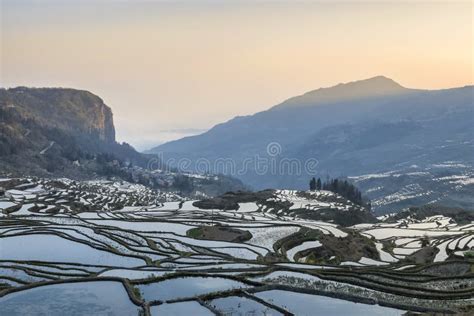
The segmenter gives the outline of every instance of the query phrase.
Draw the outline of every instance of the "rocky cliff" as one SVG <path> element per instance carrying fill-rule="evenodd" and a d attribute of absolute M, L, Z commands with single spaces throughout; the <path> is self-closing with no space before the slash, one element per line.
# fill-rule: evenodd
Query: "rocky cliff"
<path fill-rule="evenodd" d="M 120 144 L 115 141 L 115 131 L 112 111 L 99 97 L 87 91 L 59 88 L 33 88 L 19 87 L 8 89 L 0 89 L 0 172 L 11 172 L 17 174 L 48 176 L 48 175 L 78 177 L 86 176 L 90 177 L 96 174 L 115 174 L 119 167 L 130 164 L 141 166 L 145 166 L 150 157 L 137 152 L 129 144 Z"/>
<path fill-rule="evenodd" d="M 115 132 L 112 111 L 99 97 L 87 91 L 57 88 L 31 88 L 20 87 L 9 89 L 0 89 L 0 108 L 10 112 L 14 111 L 24 120 L 32 120 L 42 126 L 50 128 L 57 128 L 61 130 L 92 137 L 96 137 L 102 141 L 109 142 L 115 142 Z"/>

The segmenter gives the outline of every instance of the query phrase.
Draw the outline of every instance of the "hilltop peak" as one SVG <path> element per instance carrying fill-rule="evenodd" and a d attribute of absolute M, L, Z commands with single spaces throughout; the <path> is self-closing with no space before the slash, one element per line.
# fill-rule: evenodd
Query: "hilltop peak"
<path fill-rule="evenodd" d="M 395 90 L 406 89 L 398 83 L 392 79 L 382 75 L 381 75 L 370 78 L 354 81 L 346 83 L 342 83 L 337 86 L 342 86 L 346 87 L 355 86 L 361 88 L 367 87 L 372 88 L 378 90 Z"/>
<path fill-rule="evenodd" d="M 277 108 L 289 106 L 306 106 L 327 104 L 350 100 L 353 101 L 359 99 L 403 94 L 413 90 L 404 87 L 392 79 L 381 75 L 371 78 L 338 84 L 334 86 L 330 87 L 316 89 L 290 99 L 277 106 Z"/>

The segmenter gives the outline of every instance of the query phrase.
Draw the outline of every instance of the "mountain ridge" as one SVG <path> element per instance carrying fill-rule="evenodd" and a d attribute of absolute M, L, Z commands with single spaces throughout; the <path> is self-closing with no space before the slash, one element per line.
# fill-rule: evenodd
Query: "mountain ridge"
<path fill-rule="evenodd" d="M 454 160 L 466 165 L 466 169 L 456 171 L 450 167 L 443 170 L 447 175 L 467 177 L 471 174 L 474 154 L 474 145 L 472 141 L 474 133 L 474 86 L 436 90 L 425 90 L 404 88 L 386 77 L 374 77 L 394 89 L 395 93 L 375 93 L 371 96 L 327 103 L 308 104 L 304 98 L 301 104 L 290 106 L 285 102 L 253 115 L 234 118 L 224 123 L 215 126 L 205 133 L 162 144 L 147 152 L 161 153 L 165 160 L 172 159 L 176 161 L 183 158 L 192 161 L 188 170 L 194 170 L 196 160 L 207 159 L 214 167 L 217 160 L 231 159 L 239 171 L 248 157 L 268 157 L 267 146 L 276 142 L 281 149 L 278 158 L 285 159 L 296 159 L 302 164 L 308 159 L 318 159 L 318 176 L 344 177 L 349 176 L 354 177 L 366 174 L 390 172 L 402 166 L 418 165 L 420 172 L 425 172 L 435 178 L 443 176 L 429 165 L 438 165 Z M 303 173 L 298 175 L 259 175 L 255 168 L 246 168 L 244 173 L 233 174 L 256 190 L 274 187 L 293 189 L 304 189 L 311 175 Z M 423 190 L 434 192 L 444 197 L 451 194 L 459 195 L 460 204 L 452 204 L 463 208 L 466 204 L 466 194 L 472 190 L 458 194 L 454 185 L 432 187 L 427 180 L 420 180 L 424 187 L 411 195 L 422 194 Z M 432 202 L 435 198 L 433 193 L 422 199 L 408 197 L 403 206 L 416 200 L 415 204 Z M 390 186 L 387 181 L 387 195 L 400 195 L 396 192 L 405 188 Z M 371 199 L 382 199 L 382 192 L 370 194 Z M 364 186 L 363 190 L 376 190 L 371 186 Z M 347 141 L 340 142 L 338 137 L 344 137 Z M 300 96 L 288 100 L 302 100 Z M 322 90 L 313 90 L 313 95 Z"/>
<path fill-rule="evenodd" d="M 458 87 L 454 87 L 439 89 L 423 89 L 407 88 L 401 85 L 397 82 L 383 75 L 379 75 L 371 78 L 342 83 L 333 86 L 320 88 L 309 91 L 300 95 L 289 98 L 265 110 L 251 114 L 245 115 L 239 115 L 229 119 L 224 122 L 215 125 L 205 132 L 196 135 L 188 136 L 175 140 L 170 141 L 160 144 L 145 151 L 146 152 L 156 152 L 156 149 L 162 146 L 166 146 L 169 144 L 173 144 L 183 140 L 189 140 L 219 129 L 222 125 L 239 123 L 243 120 L 275 110 L 285 109 L 293 104 L 287 104 L 307 96 L 311 96 L 322 91 L 328 91 L 340 87 L 346 87 L 352 85 L 362 84 L 377 81 L 381 81 L 392 84 L 392 88 L 396 88 L 395 91 L 407 93 L 424 93 L 448 91 L 456 89 L 462 89 L 466 88 L 469 89 L 474 88 L 474 85 L 466 85 Z M 395 93 L 396 96 L 398 93 Z"/>
<path fill-rule="evenodd" d="M 172 144 L 178 141 L 183 140 L 195 139 L 195 137 L 217 130 L 223 125 L 228 124 L 240 123 L 241 120 L 244 120 L 260 114 L 281 109 L 294 105 L 293 102 L 302 98 L 311 97 L 322 92 L 328 91 L 332 92 L 337 89 L 348 87 L 353 87 L 366 86 L 372 83 L 382 83 L 386 85 L 390 85 L 391 90 L 387 88 L 386 90 L 395 91 L 399 93 L 402 91 L 406 92 L 411 91 L 429 91 L 427 90 L 413 89 L 405 88 L 393 80 L 384 76 L 380 75 L 371 78 L 343 83 L 338 84 L 330 87 L 314 89 L 305 93 L 285 100 L 274 106 L 272 106 L 266 110 L 252 114 L 239 116 L 236 116 L 224 122 L 215 125 L 205 132 L 197 135 L 188 136 L 161 144 L 146 151 L 147 152 L 153 152 L 157 148 L 168 144 Z"/>
<path fill-rule="evenodd" d="M 243 116 L 237 116 L 222 123 L 217 124 L 204 133 L 197 135 L 189 136 L 161 144 L 146 151 L 148 153 L 164 152 L 169 151 L 178 152 L 182 152 L 179 146 L 173 146 L 182 142 L 193 147 L 190 143 L 198 139 L 197 146 L 207 145 L 202 138 L 214 134 L 220 134 L 221 137 L 227 134 L 226 127 L 244 124 L 244 127 L 253 127 L 257 124 L 262 125 L 258 121 L 262 116 L 273 117 L 280 115 L 285 116 L 282 112 L 288 111 L 287 120 L 293 120 L 293 124 L 292 128 L 306 128 L 306 126 L 300 126 L 301 120 L 304 124 L 307 120 L 306 116 L 311 116 L 315 114 L 311 111 L 322 111 L 324 115 L 331 111 L 330 107 L 334 105 L 336 111 L 341 108 L 347 111 L 346 115 L 337 114 L 343 118 L 334 122 L 335 115 L 331 117 L 325 117 L 333 120 L 329 122 L 322 121 L 318 122 L 321 128 L 337 123 L 344 123 L 354 119 L 354 116 L 359 116 L 355 119 L 361 119 L 357 108 L 354 103 L 354 100 L 345 100 L 323 104 L 317 104 L 317 106 L 307 106 L 303 100 L 303 106 L 299 106 L 298 110 L 307 112 L 307 114 L 301 115 L 302 119 L 298 120 L 294 120 L 292 110 L 288 103 L 312 93 L 325 89 L 332 89 L 341 85 L 341 84 L 328 88 L 322 88 L 310 91 L 302 95 L 288 99 L 266 110 L 258 112 L 254 114 Z M 383 76 L 379 76 L 371 78 L 342 84 L 343 86 L 368 83 L 382 79 L 382 81 L 391 83 L 396 86 L 399 86 L 404 93 L 399 93 L 388 95 L 374 95 L 370 98 L 360 100 L 356 100 L 358 105 L 368 107 L 367 113 L 371 114 L 370 110 L 376 108 L 379 103 L 388 103 L 387 99 L 403 99 L 404 97 L 417 96 L 447 92 L 448 93 L 453 90 L 466 89 L 472 89 L 474 86 L 466 86 L 458 88 L 452 88 L 436 90 L 427 90 L 404 88 L 393 80 Z M 275 125 L 271 120 L 267 120 L 267 125 L 272 128 L 280 128 L 282 124 L 278 121 Z M 229 138 L 233 138 L 236 136 L 231 133 Z M 348 102 L 351 108 L 346 108 Z"/>
<path fill-rule="evenodd" d="M 309 91 L 301 95 L 290 98 L 277 105 L 270 108 L 269 110 L 273 110 L 281 107 L 298 105 L 296 106 L 303 106 L 299 103 L 307 103 L 306 105 L 330 104 L 334 102 L 339 102 L 345 100 L 350 100 L 361 99 L 369 97 L 395 95 L 409 92 L 424 91 L 420 89 L 413 89 L 404 87 L 392 79 L 382 75 L 377 76 L 365 79 L 342 83 L 328 87 L 323 87 Z M 297 105 L 293 103 L 298 102 Z"/>

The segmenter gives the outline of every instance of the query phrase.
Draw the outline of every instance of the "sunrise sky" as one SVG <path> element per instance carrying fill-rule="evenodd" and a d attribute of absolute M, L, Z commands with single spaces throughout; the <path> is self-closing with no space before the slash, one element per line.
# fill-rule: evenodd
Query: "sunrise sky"
<path fill-rule="evenodd" d="M 0 83 L 2 87 L 25 86 L 69 87 L 88 90 L 100 96 L 113 109 L 118 140 L 128 142 L 140 149 L 146 149 L 165 141 L 201 131 L 235 116 L 251 114 L 268 108 L 288 98 L 317 88 L 385 74 L 406 87 L 436 89 L 473 84 L 473 2 L 381 1 L 372 2 L 296 1 L 118 1 L 108 0 L 86 1 L 43 1 L 1 0 L 1 43 Z"/>

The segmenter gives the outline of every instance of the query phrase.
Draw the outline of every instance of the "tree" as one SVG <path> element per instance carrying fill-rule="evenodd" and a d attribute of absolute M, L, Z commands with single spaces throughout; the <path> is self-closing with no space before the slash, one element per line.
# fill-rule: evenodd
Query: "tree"
<path fill-rule="evenodd" d="M 316 179 L 313 177 L 310 181 L 309 185 L 310 189 L 310 191 L 315 191 L 316 189 Z"/>
<path fill-rule="evenodd" d="M 315 189 L 320 190 L 321 188 L 325 190 L 331 191 L 340 195 L 344 197 L 350 201 L 354 203 L 365 207 L 370 210 L 371 206 L 370 200 L 363 197 L 361 191 L 351 183 L 346 180 L 332 179 L 328 177 L 324 183 L 319 179 L 314 183 Z M 310 188 L 311 188 L 314 178 L 310 182 Z"/>
<path fill-rule="evenodd" d="M 317 190 L 321 190 L 322 188 L 322 183 L 320 178 L 317 179 L 316 188 Z"/>

